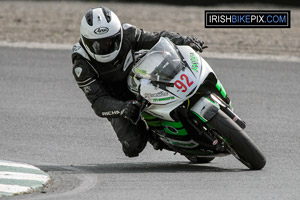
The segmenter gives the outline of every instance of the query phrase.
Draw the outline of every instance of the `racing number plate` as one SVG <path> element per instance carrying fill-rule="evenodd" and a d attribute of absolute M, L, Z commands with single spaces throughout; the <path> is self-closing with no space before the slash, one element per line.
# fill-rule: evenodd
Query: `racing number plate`
<path fill-rule="evenodd" d="M 168 88 L 169 91 L 177 96 L 181 98 L 185 98 L 190 95 L 190 94 L 198 84 L 198 80 L 195 77 L 189 70 L 186 70 L 181 73 L 178 74 L 174 79 L 174 87 L 172 87 Z"/>

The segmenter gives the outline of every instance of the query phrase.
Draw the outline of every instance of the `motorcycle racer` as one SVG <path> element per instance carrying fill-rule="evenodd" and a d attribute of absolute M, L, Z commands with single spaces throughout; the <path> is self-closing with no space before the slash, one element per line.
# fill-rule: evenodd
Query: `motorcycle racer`
<path fill-rule="evenodd" d="M 122 24 L 116 14 L 106 7 L 91 8 L 82 18 L 80 28 L 80 40 L 74 46 L 72 52 L 73 74 L 78 85 L 84 93 L 96 115 L 107 118 L 111 124 L 121 143 L 125 155 L 129 157 L 136 157 L 144 149 L 149 138 L 146 125 L 141 119 L 135 126 L 132 122 L 137 120 L 139 113 L 140 103 L 135 100 L 136 97 L 131 93 L 127 87 L 127 77 L 131 70 L 134 63 L 134 53 L 139 50 L 144 49 L 150 49 L 159 41 L 160 37 L 168 37 L 174 44 L 181 45 L 189 45 L 197 51 L 202 52 L 203 42 L 194 37 L 183 36 L 176 33 L 166 31 L 156 32 L 148 32 L 129 24 Z"/>

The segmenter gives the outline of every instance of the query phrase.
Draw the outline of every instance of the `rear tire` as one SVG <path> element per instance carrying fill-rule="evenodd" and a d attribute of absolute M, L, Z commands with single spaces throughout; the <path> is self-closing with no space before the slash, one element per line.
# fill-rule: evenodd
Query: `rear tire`
<path fill-rule="evenodd" d="M 253 170 L 259 170 L 263 168 L 266 164 L 266 160 L 263 154 L 256 144 L 253 141 L 231 118 L 226 115 L 223 111 L 219 110 L 217 114 L 207 123 L 216 130 L 219 135 L 223 137 L 240 158 L 239 160 L 249 168 Z"/>
<path fill-rule="evenodd" d="M 187 159 L 193 163 L 198 164 L 203 164 L 208 163 L 214 159 L 216 157 L 205 157 L 189 156 L 185 156 Z"/>

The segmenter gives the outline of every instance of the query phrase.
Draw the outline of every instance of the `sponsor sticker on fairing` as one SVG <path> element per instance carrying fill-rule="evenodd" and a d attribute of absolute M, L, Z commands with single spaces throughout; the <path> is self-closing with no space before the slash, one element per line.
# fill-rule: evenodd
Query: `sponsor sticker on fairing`
<path fill-rule="evenodd" d="M 161 91 L 157 93 L 145 93 L 144 96 L 146 98 L 163 97 L 170 95 L 169 94 L 169 93 L 165 91 Z"/>

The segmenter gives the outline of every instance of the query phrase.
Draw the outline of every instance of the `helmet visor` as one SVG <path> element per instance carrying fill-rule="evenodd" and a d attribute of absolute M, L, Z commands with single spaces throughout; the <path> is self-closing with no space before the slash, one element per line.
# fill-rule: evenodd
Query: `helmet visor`
<path fill-rule="evenodd" d="M 86 45 L 93 54 L 100 55 L 104 55 L 109 54 L 119 49 L 121 41 L 121 29 L 119 32 L 112 36 L 104 38 L 98 39 L 89 39 L 82 36 L 84 44 Z"/>

